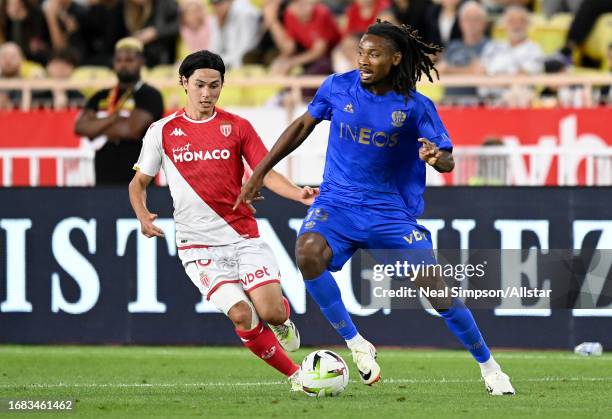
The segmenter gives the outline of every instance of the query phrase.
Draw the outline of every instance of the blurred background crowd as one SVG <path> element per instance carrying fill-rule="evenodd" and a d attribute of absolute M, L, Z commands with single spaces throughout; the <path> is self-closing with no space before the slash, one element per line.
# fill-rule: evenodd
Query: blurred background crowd
<path fill-rule="evenodd" d="M 440 75 L 516 75 L 520 74 L 612 72 L 612 0 L 256 0 L 37 0 L 0 0 L 0 75 L 2 79 L 24 78 L 80 79 L 110 76 L 115 42 L 127 36 L 135 37 L 144 45 L 145 77 L 175 77 L 176 64 L 189 53 L 206 48 L 222 56 L 231 74 L 286 75 L 322 75 L 349 70 L 357 66 L 357 45 L 366 28 L 378 19 L 410 25 L 428 42 L 442 45 L 445 51 L 436 58 Z M 434 99 L 448 103 L 466 105 L 514 103 L 528 105 L 552 96 L 557 100 L 568 94 L 551 88 L 508 89 L 455 86 L 431 93 Z M 0 108 L 19 107 L 20 90 L 5 90 L 0 95 Z M 87 91 L 69 90 L 64 97 L 64 104 L 82 104 Z M 605 86 L 594 91 L 598 103 L 609 103 L 609 87 Z M 43 104 L 51 100 L 51 92 L 34 92 L 33 101 Z"/>

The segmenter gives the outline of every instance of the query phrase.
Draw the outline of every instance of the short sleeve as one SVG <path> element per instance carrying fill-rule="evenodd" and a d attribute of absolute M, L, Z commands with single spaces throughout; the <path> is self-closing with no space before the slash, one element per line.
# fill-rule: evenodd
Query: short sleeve
<path fill-rule="evenodd" d="M 86 101 L 85 105 L 85 109 L 90 110 L 96 112 L 99 110 L 99 103 L 103 97 L 108 95 L 108 91 L 106 90 L 102 90 L 97 92 Z"/>
<path fill-rule="evenodd" d="M 447 131 L 441 120 L 433 102 L 427 98 L 424 98 L 424 100 L 421 104 L 422 107 L 420 115 L 417 122 L 418 133 L 419 137 L 425 138 L 434 143 L 442 150 L 452 151 L 453 147 L 451 140 Z"/>
<path fill-rule="evenodd" d="M 163 153 L 162 146 L 162 132 L 163 124 L 158 122 L 151 125 L 147 131 L 142 141 L 142 146 L 139 158 L 133 168 L 135 170 L 152 177 L 156 176 L 160 169 L 162 164 Z"/>
<path fill-rule="evenodd" d="M 242 154 L 250 167 L 250 168 L 254 170 L 261 160 L 267 155 L 268 151 L 261 139 L 249 121 L 243 120 L 241 128 Z"/>
<path fill-rule="evenodd" d="M 151 86 L 145 85 L 147 86 L 142 88 L 136 93 L 135 97 L 136 106 L 137 108 L 148 112 L 153 118 L 153 120 L 157 120 L 162 118 L 164 110 L 163 100 L 162 96 L 159 91 Z"/>
<path fill-rule="evenodd" d="M 331 120 L 332 112 L 331 95 L 331 91 L 334 75 L 327 77 L 317 91 L 314 97 L 308 106 L 308 112 L 315 120 Z"/>

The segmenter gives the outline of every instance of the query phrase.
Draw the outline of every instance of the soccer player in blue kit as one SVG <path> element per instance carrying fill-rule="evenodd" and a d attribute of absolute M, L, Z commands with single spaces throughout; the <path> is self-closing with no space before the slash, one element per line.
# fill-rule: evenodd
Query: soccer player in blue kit
<path fill-rule="evenodd" d="M 454 167 L 451 141 L 433 103 L 414 88 L 423 73 L 432 81 L 431 72 L 436 70 L 429 56 L 440 51 L 440 47 L 425 44 L 409 27 L 379 22 L 370 27 L 359 43 L 359 70 L 329 76 L 320 87 L 305 113 L 290 124 L 244 186 L 236 203 L 251 202 L 262 186 L 264 177 L 279 161 L 297 148 L 323 118 L 331 121 L 324 173 L 319 195 L 310 209 L 298 235 L 296 257 L 308 291 L 330 323 L 346 341 L 364 384 L 372 385 L 381 378 L 374 346 L 359 334 L 342 301 L 339 288 L 330 272 L 339 270 L 358 248 L 373 249 L 406 249 L 431 255 L 432 246 L 429 232 L 415 220 L 424 209 L 422 196 L 425 186 L 425 163 L 440 172 L 450 172 Z M 488 392 L 494 395 L 515 394 L 510 380 L 493 358 L 468 308 L 458 299 L 440 297 L 429 300 L 451 330 L 478 362 Z M 416 278 L 416 286 L 440 289 L 445 286 L 441 278 Z"/>

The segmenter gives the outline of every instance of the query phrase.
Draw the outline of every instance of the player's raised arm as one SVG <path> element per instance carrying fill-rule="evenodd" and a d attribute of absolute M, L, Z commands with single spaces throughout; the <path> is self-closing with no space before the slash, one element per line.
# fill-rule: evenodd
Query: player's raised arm
<path fill-rule="evenodd" d="M 137 217 L 141 224 L 141 231 L 146 237 L 150 238 L 155 236 L 160 237 L 164 237 L 163 231 L 152 223 L 157 218 L 157 214 L 154 214 L 149 211 L 146 205 L 146 189 L 154 177 L 143 174 L 138 170 L 129 185 L 129 196 L 132 207 Z"/>
<path fill-rule="evenodd" d="M 249 204 L 253 201 L 253 199 L 264 184 L 264 178 L 273 167 L 280 161 L 301 145 L 320 121 L 312 117 L 308 111 L 295 120 L 286 128 L 270 151 L 257 166 L 248 182 L 243 185 L 241 192 L 236 201 L 235 208 L 242 202 Z"/>

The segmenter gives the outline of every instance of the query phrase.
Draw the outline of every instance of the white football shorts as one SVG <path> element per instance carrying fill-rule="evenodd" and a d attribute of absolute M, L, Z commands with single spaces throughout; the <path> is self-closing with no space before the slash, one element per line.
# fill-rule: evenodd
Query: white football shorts
<path fill-rule="evenodd" d="M 206 248 L 191 249 L 188 256 L 183 254 L 181 257 L 186 273 L 197 288 L 209 301 L 211 296 L 222 285 L 228 283 L 240 284 L 247 294 L 251 291 L 263 285 L 271 283 L 280 283 L 281 274 L 275 257 L 269 245 L 260 238 L 251 238 L 233 244 L 221 246 L 213 246 Z"/>

